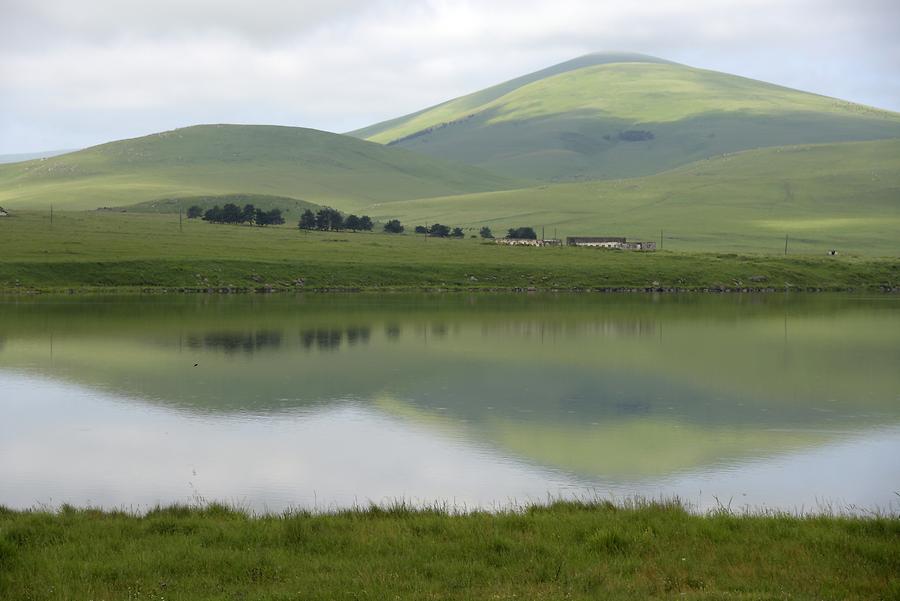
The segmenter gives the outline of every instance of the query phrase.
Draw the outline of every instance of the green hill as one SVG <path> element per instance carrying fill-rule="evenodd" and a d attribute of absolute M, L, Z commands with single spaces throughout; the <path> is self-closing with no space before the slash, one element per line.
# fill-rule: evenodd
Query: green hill
<path fill-rule="evenodd" d="M 356 131 L 351 135 L 437 157 L 467 162 L 512 177 L 546 180 L 561 180 L 629 177 L 655 173 L 700 159 L 751 148 L 900 137 L 900 114 L 894 113 L 722 73 L 697 69 L 640 55 L 600 54 L 586 56 L 413 114 Z"/>
<path fill-rule="evenodd" d="M 497 234 L 505 233 L 506 228 L 527 225 L 546 228 L 546 235 L 622 235 L 637 239 L 659 240 L 660 230 L 665 230 L 665 248 L 675 250 L 729 250 L 783 252 L 785 234 L 789 235 L 791 251 L 823 252 L 828 249 L 865 254 L 900 256 L 900 139 L 878 141 L 782 147 L 753 150 L 696 162 L 661 174 L 639 178 L 545 185 L 526 189 L 387 203 L 370 207 L 369 214 L 379 219 L 399 218 L 406 223 L 446 223 L 476 228 L 487 224 Z"/>
<path fill-rule="evenodd" d="M 344 136 L 305 128 L 244 125 L 201 125 L 105 144 L 56 157 L 0 166 L 0 205 L 9 208 L 45 207 L 51 203 L 58 208 L 81 209 L 126 205 L 167 198 L 248 193 L 289 197 L 319 204 L 334 204 L 344 209 L 380 201 L 446 195 L 508 188 L 514 185 L 509 179 L 474 168 Z"/>

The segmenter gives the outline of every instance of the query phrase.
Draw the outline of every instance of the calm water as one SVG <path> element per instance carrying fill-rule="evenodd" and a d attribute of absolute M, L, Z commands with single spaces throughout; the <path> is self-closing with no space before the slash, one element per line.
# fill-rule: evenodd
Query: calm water
<path fill-rule="evenodd" d="M 221 500 L 260 510 L 302 506 L 323 509 L 394 500 L 494 507 L 558 497 L 678 496 L 702 509 L 717 506 L 818 510 L 831 506 L 898 511 L 900 495 L 900 298 L 887 296 L 560 296 L 346 296 L 325 297 L 0 298 L 0 504 L 15 507 L 65 503 L 141 509 L 157 503 Z"/>

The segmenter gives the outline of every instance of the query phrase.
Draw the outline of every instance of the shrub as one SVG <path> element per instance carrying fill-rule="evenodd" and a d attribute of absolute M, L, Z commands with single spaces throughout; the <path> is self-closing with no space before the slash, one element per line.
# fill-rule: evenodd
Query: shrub
<path fill-rule="evenodd" d="M 439 223 L 436 223 L 428 228 L 428 233 L 433 236 L 440 237 L 445 237 L 449 236 L 451 231 L 450 227 Z"/>

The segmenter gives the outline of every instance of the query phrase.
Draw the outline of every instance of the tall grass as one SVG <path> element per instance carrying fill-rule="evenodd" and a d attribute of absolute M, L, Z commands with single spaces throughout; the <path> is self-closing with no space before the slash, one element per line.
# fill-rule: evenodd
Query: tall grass
<path fill-rule="evenodd" d="M 323 513 L 295 511 L 277 515 L 254 515 L 222 505 L 156 507 L 144 514 L 63 507 L 57 511 L 0 509 L 0 595 L 4 599 L 476 599 L 721 599 L 892 599 L 900 592 L 900 521 L 896 517 L 800 516 L 783 514 L 737 515 L 725 509 L 705 515 L 693 514 L 678 502 L 636 502 L 618 504 L 599 502 L 558 502 L 494 512 L 458 512 L 443 506 L 418 508 L 402 503 Z"/>

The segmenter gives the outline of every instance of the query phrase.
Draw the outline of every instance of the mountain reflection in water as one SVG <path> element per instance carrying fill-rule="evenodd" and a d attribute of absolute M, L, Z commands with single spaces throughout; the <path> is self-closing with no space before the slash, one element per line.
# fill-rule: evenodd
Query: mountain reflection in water
<path fill-rule="evenodd" d="M 371 498 L 371 490 L 397 498 L 414 489 L 431 499 L 454 494 L 450 484 L 473 469 L 483 476 L 468 498 L 489 504 L 527 494 L 602 492 L 680 494 L 715 474 L 740 474 L 844 447 L 857 454 L 863 441 L 885 436 L 890 448 L 899 422 L 900 304 L 894 297 L 808 296 L 489 296 L 349 295 L 343 296 L 73 298 L 7 299 L 0 304 L 0 385 L 6 389 L 0 411 L 28 416 L 2 438 L 0 449 L 6 457 L 34 441 L 59 452 L 95 444 L 125 444 L 110 432 L 130 431 L 137 440 L 150 435 L 141 428 L 159 419 L 170 431 L 188 423 L 193 436 L 203 435 L 241 454 L 221 461 L 273 466 L 275 452 L 296 459 L 263 485 L 217 483 L 234 498 L 251 495 L 254 503 L 285 505 L 302 503 L 310 489 L 322 490 L 324 455 L 350 452 L 378 463 L 374 445 L 400 446 L 364 479 L 350 462 L 337 477 L 360 488 L 331 496 L 336 501 Z M 313 422 L 330 432 L 319 451 L 297 458 L 296 440 L 280 448 L 253 438 L 267 428 L 300 429 L 309 440 Z M 873 479 L 862 484 L 862 505 L 889 504 L 898 470 L 885 463 L 889 480 L 878 486 L 883 458 L 865 457 Z M 51 478 L 46 465 L 27 468 L 21 463 L 0 472 L 0 481 L 24 480 L 34 502 L 47 500 L 39 483 Z M 795 506 L 808 500 L 786 497 L 785 472 L 775 469 L 755 502 Z M 153 452 L 169 441 L 149 441 L 130 469 L 178 472 L 178 457 L 170 465 Z M 52 436 L 42 428 L 54 413 L 84 417 L 92 406 L 89 441 L 60 423 Z M 94 502 L 147 497 L 127 492 L 137 484 L 112 480 Z M 827 481 L 830 466 L 820 465 L 821 480 L 802 494 L 844 499 Z M 89 483 L 96 478 L 87 453 L 76 472 Z M 467 459 L 441 466 L 441 444 Z M 412 465 L 431 461 L 434 469 L 397 479 Z M 202 460 L 188 448 L 181 451 L 183 464 Z M 297 465 L 306 466 L 307 476 L 296 476 Z M 530 483 L 523 490 L 509 482 Z"/>

